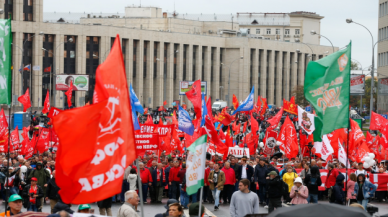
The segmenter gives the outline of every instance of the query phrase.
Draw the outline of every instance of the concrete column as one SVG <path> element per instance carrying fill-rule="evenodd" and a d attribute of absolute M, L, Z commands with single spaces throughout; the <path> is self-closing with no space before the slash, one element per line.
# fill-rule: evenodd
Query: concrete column
<path fill-rule="evenodd" d="M 14 0 L 13 3 L 13 20 L 16 21 L 23 21 L 23 0 Z"/>
<path fill-rule="evenodd" d="M 125 63 L 126 73 L 128 85 L 128 88 L 130 84 L 133 83 L 133 47 L 133 41 L 132 39 L 128 39 L 126 43 L 127 43 L 126 46 L 125 59 L 126 59 Z"/>
<path fill-rule="evenodd" d="M 220 96 L 219 90 L 220 82 L 219 78 L 220 60 L 220 47 L 217 47 L 214 54 L 213 59 L 214 63 L 213 64 L 214 69 L 213 67 L 214 76 L 213 80 L 214 86 L 213 85 L 214 100 L 217 99 L 221 99 Z"/>
<path fill-rule="evenodd" d="M 1 8 L 4 10 L 5 0 L 0 0 L 0 5 L 4 7 Z M 0 19 L 4 19 L 5 15 L 5 13 L 1 14 L 0 15 Z"/>
<path fill-rule="evenodd" d="M 292 58 L 290 59 L 292 59 L 290 64 L 291 70 L 291 92 L 293 92 L 297 85 L 298 72 L 297 71 L 297 65 L 298 63 L 296 62 L 298 58 L 297 57 L 298 53 L 291 53 Z M 291 96 L 290 97 L 291 99 Z"/>
<path fill-rule="evenodd" d="M 275 50 L 271 50 L 269 54 L 269 62 L 268 60 L 269 65 L 269 69 L 268 75 L 269 73 L 268 86 L 268 94 L 267 98 L 268 104 L 273 104 L 275 103 L 274 94 L 274 72 L 275 74 L 274 67 L 274 62 Z"/>
<path fill-rule="evenodd" d="M 30 88 L 30 93 L 32 93 L 31 104 L 32 102 L 32 107 L 41 107 L 43 103 L 42 102 L 42 78 L 43 58 L 42 54 L 43 40 L 43 36 L 39 35 L 39 32 L 36 32 L 34 38 L 33 36 L 32 57 L 31 69 L 32 77 L 32 91 Z M 34 65 L 35 66 L 40 66 L 40 70 L 33 70 Z"/>
<path fill-rule="evenodd" d="M 159 43 L 157 51 L 157 59 L 158 57 L 159 61 L 157 61 L 157 76 L 155 80 L 154 86 L 155 92 L 154 98 L 155 97 L 154 103 L 155 101 L 154 108 L 155 108 L 158 106 L 162 106 L 163 104 L 163 94 L 164 86 L 163 88 L 164 82 L 164 42 L 159 42 Z"/>
<path fill-rule="evenodd" d="M 86 74 L 86 37 L 82 37 L 82 36 L 76 38 L 76 74 Z M 86 92 L 84 91 L 76 91 L 75 94 L 76 97 L 75 104 L 76 107 L 80 107 L 85 105 L 85 96 Z M 81 103 L 80 101 L 81 98 Z"/>
<path fill-rule="evenodd" d="M 143 55 L 144 51 L 144 41 L 139 39 L 137 47 L 136 62 L 136 68 L 137 72 L 136 73 L 136 77 L 134 83 L 136 84 L 135 87 L 135 91 L 138 97 L 141 104 L 144 105 L 144 101 L 145 102 L 143 98 L 144 93 L 143 90 L 143 67 L 144 59 Z"/>
<path fill-rule="evenodd" d="M 285 52 L 284 61 L 283 60 L 284 66 L 283 64 L 284 70 L 285 79 L 284 77 L 285 84 L 284 82 L 283 86 L 283 95 L 286 100 L 289 100 L 290 98 L 289 90 L 290 88 L 290 56 L 290 52 Z"/>
<path fill-rule="evenodd" d="M 189 43 L 188 48 L 186 51 L 186 80 L 189 81 L 194 81 L 193 78 L 192 70 L 193 68 L 193 45 Z M 187 108 L 192 108 L 193 106 L 191 102 L 190 102 L 186 96 L 185 94 L 183 97 L 184 101 L 187 105 Z"/>
<path fill-rule="evenodd" d="M 266 94 L 266 90 L 268 86 L 266 81 L 267 79 L 267 72 L 266 74 L 267 66 L 267 50 L 260 50 L 260 66 L 258 67 L 261 67 L 260 82 L 260 93 L 261 97 L 267 98 Z M 268 101 L 267 102 L 268 104 Z"/>
<path fill-rule="evenodd" d="M 280 50 L 277 56 L 277 73 L 277 79 L 275 82 L 276 87 L 277 85 L 276 92 L 276 106 L 278 106 L 282 105 L 283 95 L 282 96 L 284 86 L 283 85 L 283 52 L 281 51 Z"/>
<path fill-rule="evenodd" d="M 257 90 L 258 90 L 258 86 L 259 84 L 258 80 L 259 76 L 258 72 L 259 62 L 259 56 L 258 54 L 259 50 L 257 49 L 251 49 L 251 52 L 253 52 L 252 57 L 252 85 L 253 85 L 255 89 L 254 94 L 255 98 L 254 96 L 255 101 L 257 99 L 259 94 Z"/>
<path fill-rule="evenodd" d="M 33 21 L 36 22 L 43 22 L 43 0 L 33 0 Z"/>
<path fill-rule="evenodd" d="M 99 56 L 98 54 L 99 60 L 99 64 L 101 64 L 105 61 L 106 57 L 108 54 L 107 50 L 111 49 L 110 48 L 110 37 L 106 36 L 101 36 L 99 46 L 100 44 L 99 51 Z"/>
<path fill-rule="evenodd" d="M 174 83 L 173 79 L 174 67 L 174 56 L 176 51 L 174 49 L 174 43 L 170 43 L 167 52 L 168 57 L 167 60 L 167 72 L 166 91 L 166 98 L 168 106 L 170 108 L 174 99 L 173 97 L 174 95 Z"/>
<path fill-rule="evenodd" d="M 177 57 L 178 55 L 177 62 L 177 76 L 176 85 L 177 89 L 176 89 L 178 93 L 179 94 L 180 86 L 180 81 L 183 81 L 183 50 L 184 44 L 179 44 L 179 48 L 178 49 L 179 51 Z M 180 98 L 180 104 L 182 104 L 183 100 L 183 96 L 179 95 L 179 100 Z"/>
<path fill-rule="evenodd" d="M 251 90 L 250 85 L 250 52 L 249 45 L 248 47 L 242 48 L 239 49 L 239 56 L 236 58 L 240 58 L 242 56 L 245 58 L 237 60 L 235 64 L 238 64 L 239 68 L 238 74 L 240 75 L 238 81 L 239 79 L 239 88 L 238 93 L 234 93 L 239 97 L 240 100 L 245 100 L 248 95 L 249 95 Z M 232 97 L 233 92 L 231 91 L 230 105 L 232 105 Z"/>
<path fill-rule="evenodd" d="M 211 62 L 211 48 L 212 47 L 208 46 L 204 48 L 206 49 L 205 50 L 204 65 L 204 79 L 207 83 L 207 96 L 211 96 Z"/>
<path fill-rule="evenodd" d="M 147 62 L 146 78 L 144 84 L 144 104 L 148 107 L 154 108 L 153 101 L 154 94 L 153 93 L 153 88 L 155 88 L 153 83 L 154 61 L 154 41 L 147 41 L 147 50 L 147 54 L 146 56 L 147 60 L 146 64 Z"/>
<path fill-rule="evenodd" d="M 196 65 L 196 78 L 193 79 L 197 80 L 200 79 L 201 81 L 203 80 L 202 75 L 202 45 L 198 45 L 200 46 L 197 46 Z"/>
<path fill-rule="evenodd" d="M 297 80 L 298 78 L 298 86 L 302 86 L 304 85 L 304 81 L 305 65 L 305 57 L 304 53 L 300 53 L 299 56 L 299 60 L 298 64 L 299 64 L 298 76 Z"/>
<path fill-rule="evenodd" d="M 16 95 L 16 98 L 23 94 L 21 79 L 22 81 L 22 75 L 19 71 L 19 70 L 22 66 L 21 67 L 22 56 L 22 52 L 19 48 L 23 48 L 23 33 L 19 32 L 13 34 L 13 44 L 17 46 L 12 46 L 13 51 L 12 49 L 13 73 L 13 95 Z M 17 100 L 13 100 L 13 104 L 17 106 L 21 106 L 21 102 L 20 104 Z"/>

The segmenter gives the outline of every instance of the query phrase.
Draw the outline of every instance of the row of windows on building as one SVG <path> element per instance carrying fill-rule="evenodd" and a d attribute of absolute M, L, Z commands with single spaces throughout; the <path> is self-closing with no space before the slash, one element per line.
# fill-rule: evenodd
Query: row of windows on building
<path fill-rule="evenodd" d="M 267 35 L 272 35 L 272 29 L 268 29 L 270 28 L 266 29 L 263 29 L 263 32 L 262 29 L 255 29 L 255 33 L 250 31 L 252 30 L 250 29 L 248 29 L 248 34 L 256 34 L 260 35 L 265 33 Z M 291 33 L 291 29 L 284 29 L 284 35 L 290 35 Z M 275 29 L 275 35 L 280 35 L 281 33 L 281 29 Z M 296 35 L 300 35 L 300 29 L 294 29 L 295 36 Z"/>
<path fill-rule="evenodd" d="M 378 34 L 378 40 L 380 40 L 387 39 L 388 37 L 388 27 L 382 27 L 384 28 L 380 28 Z"/>
<path fill-rule="evenodd" d="M 379 53 L 378 56 L 378 67 L 380 67 L 387 66 L 388 64 L 388 52 L 382 52 L 384 53 Z"/>
<path fill-rule="evenodd" d="M 379 17 L 382 17 L 388 14 L 388 2 L 384 2 L 380 4 L 379 7 Z"/>
<path fill-rule="evenodd" d="M 23 0 L 23 15 L 22 20 L 25 21 L 33 21 L 33 1 L 35 0 Z M 14 18 L 13 14 L 14 0 L 5 0 L 4 7 L 5 20 L 6 19 L 14 19 Z"/>

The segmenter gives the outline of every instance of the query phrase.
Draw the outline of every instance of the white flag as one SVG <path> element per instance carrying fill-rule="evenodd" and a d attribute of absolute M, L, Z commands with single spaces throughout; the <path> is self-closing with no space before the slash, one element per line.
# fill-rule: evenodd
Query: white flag
<path fill-rule="evenodd" d="M 315 129 L 314 120 L 314 114 L 311 114 L 307 112 L 300 107 L 298 105 L 298 125 L 306 132 L 310 135 L 312 134 Z"/>
<path fill-rule="evenodd" d="M 338 148 L 339 146 L 338 153 L 338 158 L 339 162 L 343 163 L 345 166 L 346 168 L 346 164 L 347 165 L 349 169 L 350 167 L 350 163 L 347 164 L 348 160 L 347 157 L 346 153 L 339 139 L 338 140 Z"/>
<path fill-rule="evenodd" d="M 334 153 L 334 151 L 330 143 L 330 141 L 327 137 L 327 135 L 324 135 L 322 139 L 322 142 L 316 142 L 314 143 L 314 147 L 317 153 L 321 154 L 321 158 L 325 160 L 333 153 Z"/>
<path fill-rule="evenodd" d="M 187 165 L 186 178 L 186 187 L 187 185 L 186 191 L 189 196 L 197 192 L 204 184 L 204 178 L 206 158 L 206 147 L 207 135 L 203 135 L 188 147 L 188 153 L 186 165 Z"/>

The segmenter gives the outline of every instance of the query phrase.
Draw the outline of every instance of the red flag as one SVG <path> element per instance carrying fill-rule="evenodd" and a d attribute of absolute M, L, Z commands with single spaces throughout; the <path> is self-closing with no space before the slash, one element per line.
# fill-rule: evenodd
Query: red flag
<path fill-rule="evenodd" d="M 21 95 L 18 99 L 18 100 L 23 106 L 23 112 L 26 112 L 29 107 L 30 109 L 31 105 L 31 104 L 29 92 L 29 88 L 28 87 L 24 95 Z"/>
<path fill-rule="evenodd" d="M 292 96 L 290 100 L 291 105 L 292 104 L 296 104 L 295 101 L 295 96 Z"/>
<path fill-rule="evenodd" d="M 187 105 L 186 104 L 182 104 L 182 108 L 185 110 L 187 110 Z"/>
<path fill-rule="evenodd" d="M 92 105 L 64 111 L 53 118 L 54 129 L 60 140 L 61 144 L 58 148 L 56 164 L 56 172 L 57 184 L 60 189 L 59 193 L 64 203 L 84 204 L 102 200 L 117 194 L 121 193 L 121 189 L 116 186 L 121 186 L 125 169 L 135 160 L 136 156 L 135 142 L 131 108 L 124 63 L 121 48 L 119 35 L 117 36 L 109 55 L 105 61 L 97 68 L 96 75 L 96 82 Z"/>
<path fill-rule="evenodd" d="M 21 135 L 22 135 L 23 139 L 22 143 L 21 144 L 20 154 L 23 155 L 25 155 L 27 152 L 29 147 L 30 141 L 28 136 L 28 132 L 30 127 L 26 128 L 27 127 L 23 127 L 23 131 Z"/>
<path fill-rule="evenodd" d="M 19 136 L 18 127 L 17 125 L 15 129 L 12 133 L 11 131 L 11 147 L 12 145 L 14 149 L 17 150 L 19 149 L 19 145 L 20 141 Z"/>
<path fill-rule="evenodd" d="M 42 111 L 43 114 L 45 114 L 49 112 L 50 108 L 50 103 L 49 94 L 49 90 L 47 90 L 46 99 L 45 97 L 44 107 Z"/>
<path fill-rule="evenodd" d="M 240 121 L 239 125 L 237 125 L 234 131 L 235 131 L 235 134 L 239 134 L 241 130 L 241 123 Z"/>
<path fill-rule="evenodd" d="M 154 124 L 153 120 L 150 114 L 149 116 L 148 114 L 147 119 L 145 123 L 146 124 Z"/>
<path fill-rule="evenodd" d="M 202 104 L 201 87 L 201 82 L 200 80 L 196 80 L 192 85 L 191 89 L 185 93 L 187 97 L 192 103 L 193 104 L 196 117 L 197 118 L 201 117 L 202 114 L 201 109 Z"/>
<path fill-rule="evenodd" d="M 278 136 L 277 141 L 281 142 L 280 149 L 284 151 L 286 156 L 290 159 L 297 156 L 299 150 L 297 138 L 296 133 L 296 131 L 293 124 L 289 118 L 288 116 L 287 116 L 281 128 L 280 132 Z"/>
<path fill-rule="evenodd" d="M 42 128 L 40 129 L 39 138 L 36 147 L 37 150 L 41 153 L 42 153 L 46 151 L 49 149 L 50 140 L 49 139 L 49 129 L 47 128 Z"/>
<path fill-rule="evenodd" d="M 204 126 L 207 133 L 209 137 L 209 139 L 213 141 L 216 146 L 218 154 L 219 153 L 223 153 L 227 147 L 222 143 L 215 128 L 213 123 L 208 115 L 206 115 L 205 120 L 205 124 Z"/>
<path fill-rule="evenodd" d="M 44 72 L 51 72 L 51 66 L 49 67 L 44 68 Z"/>
<path fill-rule="evenodd" d="M 176 111 L 174 109 L 172 119 L 172 123 L 176 126 L 178 126 L 178 120 L 176 115 Z"/>
<path fill-rule="evenodd" d="M 55 116 L 57 116 L 60 112 L 64 111 L 55 107 L 51 107 L 47 117 L 52 118 Z"/>
<path fill-rule="evenodd" d="M 238 108 L 239 104 L 239 102 L 236 96 L 233 94 L 233 99 L 232 103 L 235 110 Z"/>
<path fill-rule="evenodd" d="M 67 95 L 67 101 L 69 109 L 72 105 L 71 99 L 72 97 L 73 85 L 72 81 L 70 81 L 70 85 L 68 89 L 69 90 L 65 92 L 66 97 Z"/>
<path fill-rule="evenodd" d="M 370 124 L 370 130 L 378 130 L 387 137 L 388 135 L 388 130 L 387 128 L 388 124 L 388 120 L 386 119 L 382 116 L 372 111 L 372 114 Z"/>
<path fill-rule="evenodd" d="M 226 111 L 227 107 L 225 107 L 218 116 L 217 120 L 223 124 L 224 126 L 225 124 L 225 126 L 230 124 L 232 120 L 232 118 Z"/>
<path fill-rule="evenodd" d="M 272 130 L 276 128 L 278 125 L 280 121 L 283 114 L 283 106 L 280 111 L 273 117 L 270 119 L 266 121 L 269 123 L 270 123 L 270 125 L 267 129 L 268 131 L 268 129 Z"/>
<path fill-rule="evenodd" d="M 7 131 L 8 133 L 8 123 L 3 109 L 1 109 L 0 114 L 0 136 L 4 135 Z"/>
<path fill-rule="evenodd" d="M 289 102 L 284 99 L 283 100 L 283 105 L 284 111 L 289 112 L 289 113 L 297 115 L 298 113 L 298 109 L 296 104 Z"/>
<path fill-rule="evenodd" d="M 207 110 L 209 116 L 212 117 L 212 107 L 211 102 L 211 98 L 210 96 L 207 100 L 206 104 Z"/>
<path fill-rule="evenodd" d="M 259 112 L 261 107 L 261 98 L 259 95 L 257 101 L 254 111 L 255 112 Z"/>
<path fill-rule="evenodd" d="M 368 147 L 371 152 L 375 154 L 375 156 L 378 156 L 379 155 L 378 150 L 380 146 L 380 141 L 379 143 L 380 137 L 378 135 L 375 137 L 372 136 L 369 132 L 368 130 L 367 134 L 366 141 Z"/>
<path fill-rule="evenodd" d="M 147 114 L 148 114 L 148 108 L 145 108 L 144 111 L 144 115 Z"/>
<path fill-rule="evenodd" d="M 246 131 L 247 126 L 247 122 L 245 122 L 243 126 L 243 133 L 247 132 Z"/>
<path fill-rule="evenodd" d="M 226 137 L 222 129 L 222 127 L 219 131 L 219 136 L 221 140 L 225 140 L 226 138 Z"/>
<path fill-rule="evenodd" d="M 355 155 L 359 153 L 358 152 L 357 149 L 360 147 L 365 140 L 365 137 L 357 122 L 356 122 L 352 119 L 350 119 L 350 124 L 351 130 L 349 134 L 349 158 L 353 160 L 354 161 L 351 157 L 357 156 Z M 360 162 L 359 160 L 358 162 Z M 369 152 L 369 149 L 368 150 Z"/>
<path fill-rule="evenodd" d="M 163 104 L 163 106 L 167 105 L 167 101 L 164 101 Z"/>
<path fill-rule="evenodd" d="M 251 131 L 252 131 L 254 136 L 257 136 L 257 131 L 259 130 L 259 126 L 258 123 L 253 116 L 253 113 L 251 116 L 250 122 L 251 120 Z"/>
<path fill-rule="evenodd" d="M 267 99 L 266 98 L 262 98 L 263 102 L 263 106 L 261 112 L 260 111 L 260 116 L 263 116 L 265 113 L 268 107 L 267 103 Z"/>
<path fill-rule="evenodd" d="M 367 156 L 370 151 L 365 141 L 362 141 L 361 145 L 357 148 L 356 161 L 358 162 L 362 162 L 362 158 L 366 156 Z M 350 159 L 350 156 L 349 157 Z"/>

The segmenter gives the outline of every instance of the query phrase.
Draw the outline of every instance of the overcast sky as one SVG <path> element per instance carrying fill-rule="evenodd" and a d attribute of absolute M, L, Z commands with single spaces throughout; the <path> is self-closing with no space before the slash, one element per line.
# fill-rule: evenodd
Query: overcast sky
<path fill-rule="evenodd" d="M 365 68 L 371 65 L 372 44 L 370 35 L 368 31 L 362 27 L 355 24 L 346 24 L 346 18 L 351 18 L 356 22 L 363 24 L 371 31 L 376 42 L 377 39 L 378 29 L 378 0 L 237 0 L 197 0 L 193 1 L 187 0 L 94 0 L 44 0 L 44 12 L 82 12 L 124 13 L 125 6 L 134 5 L 138 6 L 141 2 L 142 6 L 154 6 L 161 7 L 165 13 L 174 11 L 174 2 L 175 4 L 175 10 L 179 13 L 227 14 L 239 12 L 281 12 L 304 11 L 315 12 L 325 17 L 321 22 L 321 34 L 329 38 L 336 47 L 343 47 L 348 44 L 351 39 L 353 43 L 352 52 L 352 59 L 358 60 L 362 65 Z M 330 43 L 322 37 L 321 44 L 330 46 Z"/>

